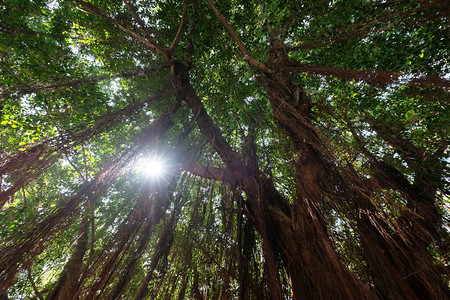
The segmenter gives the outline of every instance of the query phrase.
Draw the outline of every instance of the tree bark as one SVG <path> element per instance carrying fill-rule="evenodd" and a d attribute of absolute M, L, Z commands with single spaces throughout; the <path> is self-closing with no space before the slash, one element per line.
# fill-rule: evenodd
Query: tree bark
<path fill-rule="evenodd" d="M 291 276 L 294 291 L 299 297 L 303 296 L 309 299 L 376 299 L 373 295 L 369 296 L 367 290 L 356 278 L 339 260 L 328 239 L 320 216 L 316 212 L 310 213 L 315 209 L 315 203 L 308 203 L 308 199 L 299 199 L 293 216 L 291 215 L 292 209 L 287 200 L 282 197 L 275 188 L 270 180 L 263 177 L 259 171 L 250 172 L 231 148 L 221 134 L 207 113 L 189 81 L 188 68 L 180 62 L 175 62 L 172 66 L 172 76 L 175 88 L 179 91 L 179 95 L 186 101 L 196 116 L 197 123 L 202 133 L 218 153 L 224 162 L 228 171 L 234 175 L 242 186 L 248 197 L 247 207 L 255 226 L 260 233 L 262 238 L 269 291 L 272 299 L 281 299 L 281 288 L 278 273 L 280 257 Z M 318 176 L 317 164 L 312 164 L 312 168 L 304 167 L 305 173 L 309 183 L 314 183 L 314 179 Z M 277 83 L 278 91 L 288 94 L 289 89 L 283 89 L 287 82 Z M 305 162 L 311 165 L 316 151 L 310 157 L 306 157 Z M 309 108 L 300 102 L 300 108 L 305 110 Z"/>
<path fill-rule="evenodd" d="M 371 298 L 377 297 L 368 292 L 340 262 L 327 238 L 326 225 L 321 209 L 323 200 L 330 198 L 347 214 L 352 218 L 357 216 L 357 226 L 362 242 L 363 252 L 373 275 L 375 284 L 382 298 L 400 298 L 417 299 L 440 298 L 446 294 L 445 289 L 441 288 L 433 289 L 433 285 L 439 288 L 441 280 L 423 268 L 417 261 L 425 261 L 424 266 L 433 266 L 429 252 L 423 250 L 416 254 L 414 247 L 398 226 L 394 230 L 384 221 L 370 199 L 352 186 L 357 186 L 359 181 L 344 177 L 334 163 L 335 159 L 328 149 L 326 140 L 322 138 L 311 121 L 310 105 L 309 100 L 305 95 L 298 100 L 294 95 L 295 87 L 286 69 L 279 69 L 270 74 L 266 74 L 267 80 L 266 88 L 275 118 L 291 139 L 297 156 L 297 197 L 292 219 L 305 236 L 313 236 L 318 240 L 298 238 L 302 247 L 306 247 L 307 251 L 292 253 L 293 257 L 302 257 L 304 285 L 311 287 L 316 294 L 308 297 L 326 299 L 326 291 L 349 298 L 358 298 L 358 294 Z M 289 59 L 280 46 L 275 42 L 268 64 L 273 70 L 277 70 L 277 66 L 285 65 Z M 315 271 L 307 262 L 311 252 L 316 265 L 321 267 Z M 291 278 L 303 278 L 295 272 L 291 272 Z M 327 282 L 327 278 L 334 277 L 334 282 Z M 330 277 L 318 275 L 327 273 Z M 337 281 L 339 286 L 333 286 Z M 293 246 L 286 249 L 295 249 Z M 317 294 L 323 291 L 323 295 Z M 312 282 L 307 281 L 314 278 Z"/>

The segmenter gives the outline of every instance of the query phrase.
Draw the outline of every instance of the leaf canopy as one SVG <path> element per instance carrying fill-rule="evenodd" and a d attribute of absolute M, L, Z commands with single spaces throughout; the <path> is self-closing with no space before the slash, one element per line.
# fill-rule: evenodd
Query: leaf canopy
<path fill-rule="evenodd" d="M 448 233 L 449 123 L 448 4 L 444 1 L 298 1 L 126 0 L 18 1 L 0 1 L 0 299 L 425 299 L 444 299 L 448 294 L 449 237 Z M 163 164 L 161 174 L 150 176 L 140 171 L 152 156 Z"/>

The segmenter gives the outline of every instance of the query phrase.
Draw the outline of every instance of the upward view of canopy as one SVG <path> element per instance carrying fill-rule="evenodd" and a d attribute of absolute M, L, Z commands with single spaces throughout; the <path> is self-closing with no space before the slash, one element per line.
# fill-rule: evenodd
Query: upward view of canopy
<path fill-rule="evenodd" d="M 447 299 L 449 295 L 449 108 L 449 6 L 447 1 L 346 1 L 128 0 L 0 1 L 0 300 L 7 299 L 378 299 Z"/>

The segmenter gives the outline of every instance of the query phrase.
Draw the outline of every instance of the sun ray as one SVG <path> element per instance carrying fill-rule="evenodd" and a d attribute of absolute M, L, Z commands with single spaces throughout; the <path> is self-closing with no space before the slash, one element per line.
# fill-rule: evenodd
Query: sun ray
<path fill-rule="evenodd" d="M 157 156 L 151 156 L 153 157 L 149 157 L 141 158 L 137 163 L 136 168 L 138 172 L 145 175 L 155 179 L 163 177 L 166 174 L 167 170 L 167 166 L 164 160 L 161 158 Z"/>

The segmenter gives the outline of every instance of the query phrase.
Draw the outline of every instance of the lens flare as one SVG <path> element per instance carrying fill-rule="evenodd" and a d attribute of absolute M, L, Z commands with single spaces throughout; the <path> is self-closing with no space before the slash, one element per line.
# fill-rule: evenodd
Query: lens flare
<path fill-rule="evenodd" d="M 162 159 L 155 156 L 156 157 L 145 158 L 141 158 L 143 159 L 139 160 L 136 167 L 138 172 L 149 176 L 155 178 L 159 178 L 163 176 L 165 174 L 166 170 L 166 166 L 163 160 Z"/>

